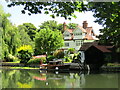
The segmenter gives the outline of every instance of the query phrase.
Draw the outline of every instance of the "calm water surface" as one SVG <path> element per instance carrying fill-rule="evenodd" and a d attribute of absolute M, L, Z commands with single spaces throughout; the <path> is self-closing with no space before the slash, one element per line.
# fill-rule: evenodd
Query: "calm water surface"
<path fill-rule="evenodd" d="M 79 73 L 60 73 L 56 72 L 56 73 L 45 72 L 41 72 L 38 70 L 1 70 L 2 74 L 2 88 L 118 88 L 118 77 L 120 74 L 116 73 L 107 73 L 91 74 L 85 73 L 87 74 Z"/>

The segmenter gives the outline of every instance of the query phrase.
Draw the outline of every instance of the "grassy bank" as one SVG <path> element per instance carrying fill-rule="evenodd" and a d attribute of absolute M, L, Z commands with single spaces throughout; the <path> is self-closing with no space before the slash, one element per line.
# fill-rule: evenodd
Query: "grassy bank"
<path fill-rule="evenodd" d="M 28 69 L 26 70 L 31 69 L 31 70 L 34 69 L 40 69 L 40 68 L 28 67 L 4 67 L 4 66 L 1 68 L 6 69 Z"/>

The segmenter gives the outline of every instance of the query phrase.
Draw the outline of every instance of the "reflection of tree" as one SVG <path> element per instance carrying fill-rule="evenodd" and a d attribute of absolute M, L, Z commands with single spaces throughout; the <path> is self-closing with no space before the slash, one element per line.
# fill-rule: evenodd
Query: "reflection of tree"
<path fill-rule="evenodd" d="M 29 83 L 31 80 L 31 78 L 29 74 L 26 70 L 21 70 L 20 73 L 20 79 L 18 81 L 21 83 Z"/>
<path fill-rule="evenodd" d="M 19 78 L 19 72 L 18 74 L 16 70 L 3 70 L 2 73 L 2 87 L 5 88 L 9 88 L 13 87 L 17 88 L 17 87 L 16 83 Z"/>
<path fill-rule="evenodd" d="M 27 71 L 23 71 L 22 69 L 22 71 L 18 70 L 2 70 L 2 87 L 5 88 L 23 88 L 21 87 L 26 88 L 24 87 L 30 88 L 32 85 L 31 78 L 29 74 L 28 75 Z"/>
<path fill-rule="evenodd" d="M 32 70 L 27 71 L 25 70 L 3 70 L 2 73 L 2 77 L 3 81 L 2 79 L 3 88 L 76 88 L 83 87 L 84 83 L 85 83 L 84 80 L 84 74 L 80 74 L 80 75 L 77 73 L 70 73 L 70 74 L 68 73 L 64 74 L 66 73 L 61 73 L 57 74 L 53 73 L 39 73 L 38 71 Z M 39 77 L 40 80 L 35 79 L 34 77 Z M 45 78 L 47 79 L 43 81 L 43 80 L 40 79 L 43 78 L 41 79 Z"/>

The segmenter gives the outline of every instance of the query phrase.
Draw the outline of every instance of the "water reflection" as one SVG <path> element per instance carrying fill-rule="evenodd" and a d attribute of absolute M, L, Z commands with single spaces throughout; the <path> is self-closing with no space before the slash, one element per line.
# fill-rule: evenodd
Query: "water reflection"
<path fill-rule="evenodd" d="M 72 73 L 74 72 L 66 73 L 59 73 L 58 71 L 56 72 L 50 72 L 34 70 L 2 70 L 2 87 L 5 88 L 118 88 L 118 74 L 116 73 L 106 74 L 100 73 L 102 74 L 91 74 L 87 72 L 86 74 L 82 72 L 76 72 Z"/>

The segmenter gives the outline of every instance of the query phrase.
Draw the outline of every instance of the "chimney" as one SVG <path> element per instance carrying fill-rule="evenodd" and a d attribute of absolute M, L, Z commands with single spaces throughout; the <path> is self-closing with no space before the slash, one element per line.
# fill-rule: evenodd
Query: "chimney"
<path fill-rule="evenodd" d="M 67 26 L 65 22 L 63 24 L 63 30 L 66 30 L 67 28 Z"/>
<path fill-rule="evenodd" d="M 83 21 L 83 27 L 85 30 L 88 26 L 88 25 L 87 21 Z"/>

